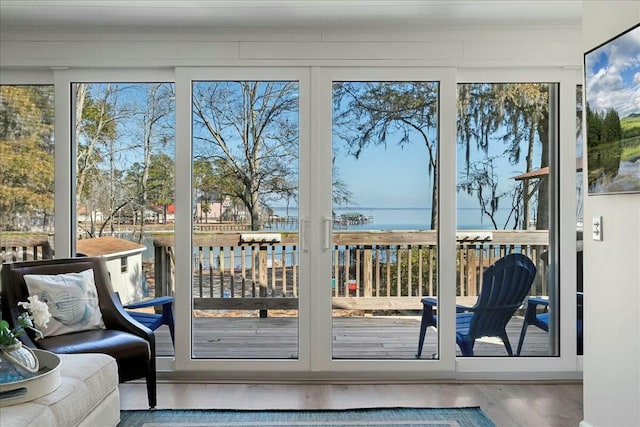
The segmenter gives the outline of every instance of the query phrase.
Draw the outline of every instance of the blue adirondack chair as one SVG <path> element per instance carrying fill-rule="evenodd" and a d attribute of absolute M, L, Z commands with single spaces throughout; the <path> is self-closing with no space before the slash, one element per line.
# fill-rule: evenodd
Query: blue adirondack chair
<path fill-rule="evenodd" d="M 163 324 L 168 326 L 172 342 L 175 347 L 174 331 L 173 304 L 174 298 L 169 296 L 164 296 L 145 301 L 125 305 L 124 307 L 131 316 L 136 320 L 146 326 L 153 331 L 157 329 Z M 147 307 L 156 307 L 158 306 L 162 306 L 162 313 L 148 313 L 135 311 L 135 309 Z"/>
<path fill-rule="evenodd" d="M 534 325 L 548 333 L 549 330 L 549 314 L 548 307 L 549 303 L 547 299 L 536 297 L 529 297 L 527 307 L 516 353 L 519 357 L 524 342 L 526 331 L 529 325 Z M 577 354 L 583 354 L 583 318 L 582 314 L 583 300 L 583 292 L 577 292 L 577 322 L 576 326 L 577 340 Z M 544 311 L 538 314 L 539 307 Z"/>
<path fill-rule="evenodd" d="M 506 331 L 506 326 L 515 312 L 524 302 L 536 275 L 536 267 L 526 255 L 513 253 L 503 257 L 484 271 L 483 276 L 482 288 L 475 305 L 471 307 L 456 306 L 456 342 L 464 356 L 473 356 L 473 349 L 476 339 L 482 337 L 499 337 L 503 342 L 508 354 L 513 355 L 512 349 Z M 420 358 L 423 346 L 427 328 L 431 326 L 437 327 L 437 316 L 432 309 L 437 306 L 437 299 L 428 297 L 422 299 L 423 308 L 418 347 L 416 358 Z"/>
<path fill-rule="evenodd" d="M 154 331 L 164 324 L 168 326 L 172 342 L 175 347 L 174 332 L 174 327 L 173 306 L 174 298 L 170 296 L 165 296 L 124 305 L 123 307 L 131 317 L 151 330 Z M 158 307 L 162 305 L 162 309 L 161 313 L 149 313 L 137 311 L 135 309 L 150 307 Z"/>

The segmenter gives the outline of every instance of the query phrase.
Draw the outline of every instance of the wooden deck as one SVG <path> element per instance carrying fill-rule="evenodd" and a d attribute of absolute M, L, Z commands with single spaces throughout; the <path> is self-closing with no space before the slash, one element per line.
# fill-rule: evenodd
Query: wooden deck
<path fill-rule="evenodd" d="M 195 317 L 194 322 L 194 355 L 198 358 L 229 359 L 294 359 L 298 357 L 298 322 L 296 317 Z M 335 359 L 414 359 L 418 340 L 420 320 L 419 316 L 381 317 L 359 317 L 334 317 L 333 322 L 333 355 Z M 529 327 L 522 351 L 522 356 L 548 356 L 548 334 L 535 327 Z M 477 341 L 474 348 L 476 356 L 507 356 L 506 350 L 498 338 L 484 338 Z M 167 326 L 163 326 L 156 331 L 157 355 L 162 356 L 173 356 L 173 350 Z M 437 335 L 434 329 L 430 328 L 427 333 L 422 358 L 431 358 L 437 351 Z M 517 347 L 522 321 L 522 317 L 514 317 L 508 325 L 508 332 L 514 353 Z"/>

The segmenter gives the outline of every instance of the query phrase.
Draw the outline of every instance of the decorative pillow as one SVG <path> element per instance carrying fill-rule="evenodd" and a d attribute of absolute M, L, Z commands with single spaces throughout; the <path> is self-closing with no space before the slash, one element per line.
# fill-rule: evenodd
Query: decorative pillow
<path fill-rule="evenodd" d="M 24 276 L 30 295 L 38 295 L 40 300 L 47 303 L 51 316 L 48 326 L 42 331 L 43 337 L 61 335 L 86 330 L 105 328 L 99 307 L 97 291 L 94 280 L 94 274 L 92 268 L 78 273 L 69 273 L 54 275 L 43 275 L 29 274 Z"/>

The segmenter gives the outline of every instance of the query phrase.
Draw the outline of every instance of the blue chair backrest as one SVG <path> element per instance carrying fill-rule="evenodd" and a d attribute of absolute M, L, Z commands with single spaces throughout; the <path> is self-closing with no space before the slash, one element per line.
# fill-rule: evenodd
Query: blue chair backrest
<path fill-rule="evenodd" d="M 469 335 L 473 337 L 494 336 L 503 333 L 507 324 L 515 312 L 523 303 L 535 278 L 537 269 L 531 260 L 523 254 L 513 253 L 502 258 L 484 271 L 481 291 L 475 306 L 473 307 L 474 315 L 469 328 Z"/>

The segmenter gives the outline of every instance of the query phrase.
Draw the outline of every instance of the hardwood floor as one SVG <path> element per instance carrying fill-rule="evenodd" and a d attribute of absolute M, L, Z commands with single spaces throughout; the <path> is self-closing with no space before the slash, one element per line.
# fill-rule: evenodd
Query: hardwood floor
<path fill-rule="evenodd" d="M 582 384 L 576 383 L 543 384 L 535 383 L 509 383 L 403 384 L 370 385 L 354 384 L 215 384 L 159 383 L 158 388 L 158 408 L 185 409 L 201 408 L 218 409 L 338 409 L 372 407 L 450 407 L 479 406 L 498 427 L 563 427 L 578 426 L 583 417 L 582 394 Z M 120 384 L 121 409 L 147 409 L 146 387 L 143 382 Z"/>
<path fill-rule="evenodd" d="M 186 383 L 165 381 L 158 384 L 158 408 L 181 409 L 201 408 L 218 409 L 337 409 L 371 407 L 447 407 L 480 406 L 498 427 L 563 427 L 578 426 L 583 417 L 582 396 L 582 383 L 562 382 L 551 384 L 537 382 L 477 383 L 465 383 L 346 384 Z M 279 318 L 255 319 L 195 318 L 194 323 L 194 348 L 200 357 L 254 357 L 259 354 L 263 357 L 295 357 L 297 346 L 296 319 Z M 396 318 L 334 318 L 334 354 L 339 357 L 352 358 L 366 357 L 396 359 L 413 359 L 416 349 L 419 324 L 419 317 Z M 146 387 L 143 382 L 120 384 L 121 409 L 147 409 Z M 522 355 L 543 356 L 548 354 L 548 335 L 537 328 L 529 328 Z M 505 356 L 504 345 L 493 339 L 481 339 L 475 344 L 478 355 Z M 160 328 L 156 333 L 158 355 L 173 355 L 173 347 L 167 329 Z M 514 317 L 507 329 L 513 346 L 517 345 L 522 323 L 522 317 Z M 425 356 L 436 350 L 436 334 L 431 330 L 425 342 Z"/>

